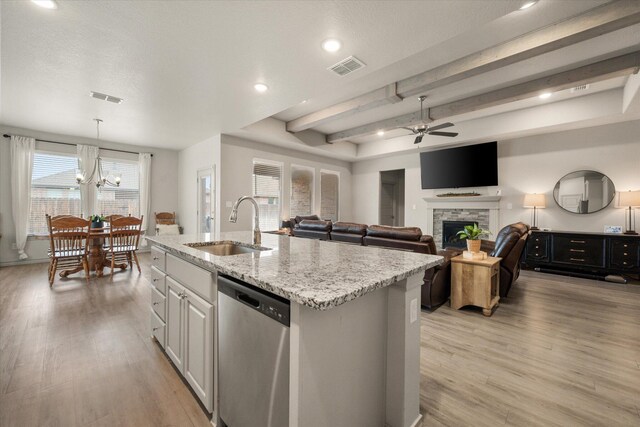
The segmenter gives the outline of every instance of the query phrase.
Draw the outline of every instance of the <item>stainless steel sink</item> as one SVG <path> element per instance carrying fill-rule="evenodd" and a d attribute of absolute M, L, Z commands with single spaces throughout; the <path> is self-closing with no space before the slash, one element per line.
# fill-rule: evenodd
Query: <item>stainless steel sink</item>
<path fill-rule="evenodd" d="M 188 243 L 187 246 L 218 256 L 228 256 L 259 252 L 261 251 L 268 250 L 268 248 L 256 248 L 246 245 L 236 243 L 229 241 L 217 241 L 219 242 L 201 243 Z"/>

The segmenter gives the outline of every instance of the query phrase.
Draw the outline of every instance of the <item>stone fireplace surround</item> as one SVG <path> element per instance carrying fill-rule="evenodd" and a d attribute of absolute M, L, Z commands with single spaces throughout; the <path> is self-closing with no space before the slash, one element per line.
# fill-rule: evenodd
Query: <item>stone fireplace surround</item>
<path fill-rule="evenodd" d="M 446 220 L 455 221 L 474 221 L 478 223 L 479 227 L 489 229 L 493 238 L 499 232 L 499 222 L 500 196 L 474 196 L 470 197 L 432 197 L 424 198 L 427 205 L 427 227 L 426 234 L 432 235 L 438 248 L 442 248 L 442 221 Z"/>

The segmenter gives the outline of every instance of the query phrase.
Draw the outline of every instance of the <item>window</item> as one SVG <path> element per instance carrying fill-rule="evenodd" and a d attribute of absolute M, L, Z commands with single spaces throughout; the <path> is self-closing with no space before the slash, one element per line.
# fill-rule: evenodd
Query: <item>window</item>
<path fill-rule="evenodd" d="M 254 160 L 253 169 L 253 195 L 259 206 L 260 219 L 260 228 L 264 231 L 271 231 L 279 229 L 280 225 L 281 174 L 282 170 L 282 165 Z"/>
<path fill-rule="evenodd" d="M 300 166 L 292 165 L 291 170 L 290 216 L 294 217 L 298 215 L 311 215 L 313 212 L 314 186 L 314 169 Z"/>
<path fill-rule="evenodd" d="M 326 171 L 321 171 L 321 177 L 320 181 L 321 187 L 321 219 L 330 219 L 336 222 L 339 218 L 339 184 L 340 178 L 338 172 Z"/>
<path fill-rule="evenodd" d="M 139 208 L 140 204 L 139 193 L 139 169 L 137 161 L 117 159 L 108 159 L 102 158 L 102 167 L 105 175 L 111 175 L 120 174 L 121 178 L 121 183 L 119 187 L 114 187 L 106 186 L 99 189 L 97 197 L 97 213 L 104 215 L 114 215 L 112 214 L 139 216 Z"/>
<path fill-rule="evenodd" d="M 39 235 L 48 234 L 48 231 L 45 214 L 53 216 L 60 215 L 68 215 L 81 216 L 81 206 L 79 186 L 75 179 L 78 163 L 75 155 L 56 154 L 37 151 L 34 155 L 31 190 L 31 208 L 29 216 L 29 234 Z"/>

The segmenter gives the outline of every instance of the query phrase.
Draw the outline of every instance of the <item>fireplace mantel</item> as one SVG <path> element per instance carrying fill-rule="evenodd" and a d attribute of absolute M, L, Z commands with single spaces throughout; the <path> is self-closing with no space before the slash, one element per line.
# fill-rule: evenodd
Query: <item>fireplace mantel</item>
<path fill-rule="evenodd" d="M 489 229 L 493 237 L 499 232 L 499 213 L 501 196 L 464 196 L 462 197 L 427 197 L 423 198 L 427 205 L 427 222 L 428 227 L 426 233 L 433 236 L 433 213 L 434 209 L 484 209 L 489 210 Z"/>

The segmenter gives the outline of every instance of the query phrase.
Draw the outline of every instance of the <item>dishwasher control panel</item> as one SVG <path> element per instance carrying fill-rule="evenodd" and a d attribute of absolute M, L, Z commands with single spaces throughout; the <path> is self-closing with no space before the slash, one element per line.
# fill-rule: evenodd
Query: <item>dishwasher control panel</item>
<path fill-rule="evenodd" d="M 290 302 L 283 298 L 229 276 L 218 275 L 218 291 L 234 299 L 235 300 L 248 306 L 270 318 L 286 326 L 290 325 Z"/>

